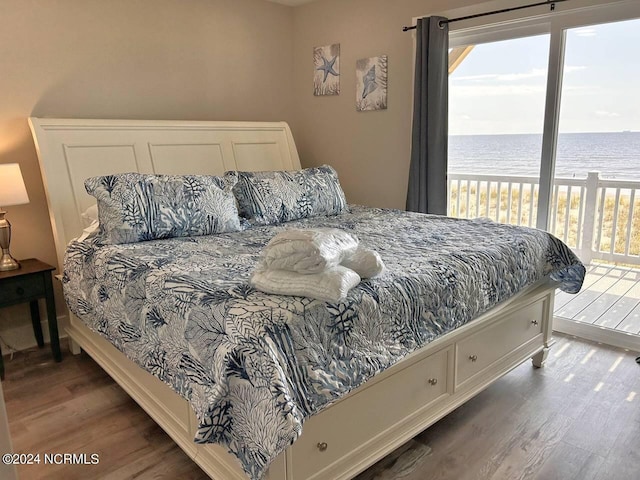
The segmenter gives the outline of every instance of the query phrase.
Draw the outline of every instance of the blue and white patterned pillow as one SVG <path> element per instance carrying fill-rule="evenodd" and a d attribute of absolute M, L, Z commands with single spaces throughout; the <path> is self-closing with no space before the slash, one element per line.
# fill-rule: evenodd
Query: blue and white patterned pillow
<path fill-rule="evenodd" d="M 232 189 L 235 183 L 234 179 L 200 175 L 187 175 L 183 176 L 126 173 L 95 177 L 85 180 L 85 187 L 88 193 L 97 199 L 101 241 L 108 244 L 134 243 L 149 240 L 167 238 L 204 235 L 241 230 L 240 221 Z"/>
<path fill-rule="evenodd" d="M 331 166 L 323 166 L 296 171 L 228 172 L 224 175 L 228 178 L 237 178 L 237 182 L 233 189 L 241 216 L 249 220 L 253 224 L 266 225 L 280 223 L 303 218 L 322 216 L 337 215 L 348 211 L 347 203 L 336 172 Z"/>

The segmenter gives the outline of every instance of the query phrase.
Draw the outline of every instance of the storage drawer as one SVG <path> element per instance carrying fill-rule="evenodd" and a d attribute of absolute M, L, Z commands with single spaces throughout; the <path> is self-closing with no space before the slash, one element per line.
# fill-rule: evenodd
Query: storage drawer
<path fill-rule="evenodd" d="M 39 272 L 38 274 L 24 275 L 19 277 L 4 279 L 0 293 L 0 303 L 5 304 L 9 304 L 13 302 L 20 302 L 36 296 L 39 297 L 44 296 L 45 292 L 43 276 Z"/>
<path fill-rule="evenodd" d="M 526 342 L 542 334 L 545 300 L 544 298 L 507 315 L 501 319 L 456 344 L 456 388 L 491 365 L 498 360 L 512 352 Z"/>
<path fill-rule="evenodd" d="M 360 392 L 332 406 L 332 422 L 327 422 L 312 416 L 305 424 L 302 436 L 292 446 L 292 457 L 293 479 L 310 479 L 326 467 L 341 459 L 346 453 L 364 445 L 379 434 L 406 418 L 408 412 L 415 412 L 431 405 L 449 394 L 448 376 L 449 354 L 453 352 L 451 346 L 415 363 L 375 384 L 368 388 L 366 404 L 358 403 L 358 409 L 352 408 L 350 400 L 360 397 Z M 327 478 L 325 474 L 319 478 Z"/>

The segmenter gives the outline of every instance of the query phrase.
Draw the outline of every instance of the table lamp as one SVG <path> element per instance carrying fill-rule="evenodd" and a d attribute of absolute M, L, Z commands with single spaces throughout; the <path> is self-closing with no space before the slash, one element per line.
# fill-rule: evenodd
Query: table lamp
<path fill-rule="evenodd" d="M 14 270 L 20 268 L 20 264 L 12 257 L 9 250 L 11 235 L 11 226 L 8 220 L 5 219 L 6 212 L 2 210 L 2 206 L 9 206 L 27 204 L 29 201 L 19 164 L 15 163 L 9 164 L 0 164 L 0 246 L 2 250 L 2 255 L 0 258 L 0 271 L 5 271 Z"/>

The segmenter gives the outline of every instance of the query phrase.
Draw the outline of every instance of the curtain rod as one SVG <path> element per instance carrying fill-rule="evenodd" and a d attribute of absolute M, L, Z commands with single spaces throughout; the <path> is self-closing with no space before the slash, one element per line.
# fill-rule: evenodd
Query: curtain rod
<path fill-rule="evenodd" d="M 440 22 L 440 26 L 442 29 L 442 24 L 447 23 L 451 23 L 459 21 L 477 18 L 496 14 L 505 13 L 538 6 L 546 5 L 550 5 L 550 11 L 555 11 L 555 4 L 566 1 L 567 0 L 546 0 L 546 1 L 514 7 L 471 15 L 452 19 L 442 20 Z M 415 25 L 413 26 L 405 26 L 402 28 L 403 32 L 404 32 L 418 28 Z"/>

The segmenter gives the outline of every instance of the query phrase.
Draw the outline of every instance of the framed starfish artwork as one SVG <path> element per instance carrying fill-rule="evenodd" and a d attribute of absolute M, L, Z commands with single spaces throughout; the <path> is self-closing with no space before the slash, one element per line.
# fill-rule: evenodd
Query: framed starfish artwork
<path fill-rule="evenodd" d="M 340 44 L 326 45 L 328 46 L 314 47 L 313 51 L 314 65 L 314 96 L 339 95 L 340 91 Z"/>
<path fill-rule="evenodd" d="M 356 111 L 371 111 L 387 109 L 387 90 L 388 68 L 388 59 L 386 55 L 361 59 L 356 61 Z"/>

